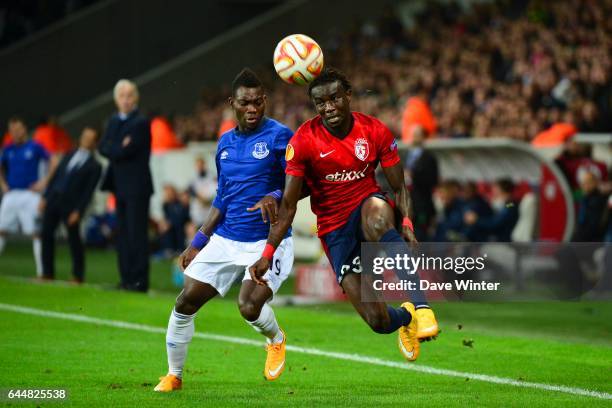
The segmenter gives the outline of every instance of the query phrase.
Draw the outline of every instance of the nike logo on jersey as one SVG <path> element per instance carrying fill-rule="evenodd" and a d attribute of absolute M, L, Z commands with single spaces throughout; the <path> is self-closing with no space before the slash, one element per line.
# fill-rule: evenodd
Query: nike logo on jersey
<path fill-rule="evenodd" d="M 335 151 L 335 149 L 329 152 L 325 153 L 320 152 L 320 158 L 323 158 L 329 155 Z"/>

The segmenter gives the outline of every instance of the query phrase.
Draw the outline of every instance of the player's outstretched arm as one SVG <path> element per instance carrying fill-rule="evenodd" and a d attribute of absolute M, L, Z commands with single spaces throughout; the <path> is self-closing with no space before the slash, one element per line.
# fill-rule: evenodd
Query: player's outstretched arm
<path fill-rule="evenodd" d="M 214 206 L 212 206 L 204 223 L 199 229 L 190 245 L 182 253 L 179 258 L 179 264 L 183 270 L 187 267 L 198 253 L 207 243 L 215 228 L 222 219 L 224 215 L 222 211 Z"/>
<path fill-rule="evenodd" d="M 394 197 L 397 207 L 403 218 L 402 223 L 402 234 L 412 243 L 416 243 L 417 241 L 414 234 L 412 222 L 411 220 L 413 216 L 412 201 L 404 179 L 403 167 L 400 162 L 390 167 L 383 167 L 383 172 L 388 182 L 394 193 L 395 197 Z"/>
<path fill-rule="evenodd" d="M 303 177 L 287 175 L 286 180 L 285 187 L 278 215 L 278 220 L 275 224 L 271 225 L 266 247 L 260 259 L 253 265 L 249 269 L 252 280 L 258 284 L 265 286 L 266 282 L 262 277 L 270 267 L 275 250 L 285 236 L 293 221 L 297 208 L 297 203 L 302 195 Z"/>

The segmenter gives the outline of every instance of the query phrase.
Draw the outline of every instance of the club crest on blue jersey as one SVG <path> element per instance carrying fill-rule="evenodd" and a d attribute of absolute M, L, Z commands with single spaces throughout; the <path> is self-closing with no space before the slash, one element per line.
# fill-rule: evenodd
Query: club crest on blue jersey
<path fill-rule="evenodd" d="M 266 142 L 259 142 L 255 144 L 254 149 L 252 153 L 253 157 L 257 159 L 262 159 L 268 156 L 269 154 L 269 150 Z"/>
<path fill-rule="evenodd" d="M 220 160 L 222 160 L 227 159 L 228 155 L 228 152 L 227 151 L 223 151 L 220 155 Z"/>

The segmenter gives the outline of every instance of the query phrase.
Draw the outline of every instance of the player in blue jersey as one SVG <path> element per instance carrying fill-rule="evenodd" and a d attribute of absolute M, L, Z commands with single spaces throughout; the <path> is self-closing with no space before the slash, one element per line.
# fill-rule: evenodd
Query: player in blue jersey
<path fill-rule="evenodd" d="M 41 193 L 44 189 L 46 179 L 40 176 L 47 164 L 50 156 L 43 147 L 37 143 L 28 139 L 27 127 L 24 120 L 18 117 L 12 117 L 8 123 L 8 131 L 14 141 L 5 148 L 0 159 L 0 186 L 2 190 L 2 201 L 0 205 L 0 254 L 3 250 L 5 245 L 7 233 L 20 231 L 24 234 L 32 237 L 34 255 L 37 276 L 42 277 L 42 249 L 37 222 L 39 215 L 38 209 L 41 198 Z"/>
<path fill-rule="evenodd" d="M 206 302 L 218 295 L 224 296 L 237 278 L 243 279 L 238 302 L 240 312 L 249 325 L 267 338 L 267 356 L 264 372 L 266 379 L 273 380 L 279 377 L 285 366 L 285 334 L 279 327 L 272 309 L 267 303 L 289 274 L 293 263 L 293 242 L 289 232 L 276 251 L 271 270 L 266 274 L 267 286 L 256 285 L 251 279 L 247 268 L 258 259 L 266 244 L 270 223 L 276 222 L 277 205 L 284 182 L 285 154 L 286 146 L 293 132 L 278 122 L 265 116 L 266 98 L 262 84 L 252 70 L 244 69 L 232 82 L 232 95 L 228 101 L 234 112 L 238 126 L 222 135 L 217 147 L 216 160 L 218 179 L 217 195 L 207 218 L 189 247 L 181 255 L 180 262 L 184 270 L 184 287 L 177 299 L 169 321 L 166 339 L 169 373 L 161 379 L 154 391 L 167 392 L 182 388 L 182 374 L 188 345 L 194 335 L 194 315 Z"/>

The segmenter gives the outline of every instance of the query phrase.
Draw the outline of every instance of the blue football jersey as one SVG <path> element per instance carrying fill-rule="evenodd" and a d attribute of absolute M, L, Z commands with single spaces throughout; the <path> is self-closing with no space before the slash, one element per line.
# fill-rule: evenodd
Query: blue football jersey
<path fill-rule="evenodd" d="M 49 158 L 47 151 L 39 144 L 31 140 L 20 145 L 11 144 L 5 148 L 0 159 L 0 163 L 5 173 L 5 178 L 10 189 L 27 189 L 40 178 L 41 162 L 47 162 Z"/>
<path fill-rule="evenodd" d="M 217 226 L 215 233 L 229 239 L 242 242 L 254 242 L 267 238 L 270 225 L 262 221 L 261 210 L 251 212 L 246 211 L 268 193 L 278 189 L 283 189 L 285 180 L 285 153 L 286 147 L 293 133 L 289 128 L 270 118 L 264 117 L 258 128 L 249 132 L 241 132 L 235 128 L 223 134 L 218 144 L 216 155 L 216 162 L 218 177 L 217 196 L 212 204 L 224 214 L 222 222 Z"/>

